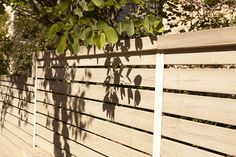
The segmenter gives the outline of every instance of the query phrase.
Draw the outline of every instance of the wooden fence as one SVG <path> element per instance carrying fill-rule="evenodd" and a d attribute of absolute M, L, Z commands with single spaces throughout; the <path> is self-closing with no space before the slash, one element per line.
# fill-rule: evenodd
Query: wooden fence
<path fill-rule="evenodd" d="M 81 48 L 81 52 L 75 56 L 68 53 L 59 56 L 53 53 L 40 53 L 37 58 L 36 65 L 36 78 L 37 82 L 36 107 L 35 122 L 33 116 L 33 79 L 21 81 L 18 86 L 10 77 L 1 77 L 1 107 L 4 112 L 4 126 L 14 133 L 12 125 L 22 134 L 23 140 L 32 143 L 32 126 L 36 126 L 36 145 L 57 157 L 61 156 L 104 157 L 148 157 L 152 156 L 173 157 L 219 157 L 236 155 L 236 27 L 226 28 L 173 35 L 162 36 L 157 39 L 144 38 L 140 39 L 121 41 L 114 47 L 107 47 L 102 50 Z M 10 101 L 10 109 L 5 107 L 5 99 Z M 11 94 L 7 90 L 13 91 L 22 95 L 21 97 Z M 27 125 L 17 124 L 17 120 L 24 121 Z M 24 100 L 23 95 L 27 98 L 27 93 L 31 94 L 30 99 Z M 8 121 L 8 117 L 15 117 L 15 121 Z M 18 105 L 25 101 L 28 105 Z M 27 132 L 27 138 L 24 137 Z"/>
<path fill-rule="evenodd" d="M 1 127 L 1 133 L 15 144 L 18 146 L 29 145 L 27 146 L 32 146 L 32 141 L 33 119 L 33 110 L 34 106 L 33 102 L 34 98 L 34 82 L 33 78 L 22 77 L 18 76 L 0 76 L 0 109 L 1 115 L 0 119 Z"/>

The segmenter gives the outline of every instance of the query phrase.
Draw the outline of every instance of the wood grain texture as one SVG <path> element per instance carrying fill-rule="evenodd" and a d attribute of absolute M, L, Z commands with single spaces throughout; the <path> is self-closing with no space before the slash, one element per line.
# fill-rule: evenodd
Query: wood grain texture
<path fill-rule="evenodd" d="M 196 148 L 179 143 L 165 139 L 162 139 L 161 144 L 161 157 L 189 157 L 190 153 L 191 155 L 191 157 L 223 157 L 223 156 L 206 151 Z"/>
<path fill-rule="evenodd" d="M 47 153 L 41 149 L 37 147 L 36 148 L 32 148 L 32 144 L 28 145 L 30 144 L 26 143 L 20 138 L 15 134 L 6 129 L 2 129 L 1 132 L 1 136 L 4 136 L 6 139 L 8 141 L 22 151 L 21 152 L 19 155 L 22 157 L 22 156 L 26 157 L 24 156 L 31 157 L 51 157 L 53 156 L 48 153 Z M 8 148 L 13 150 L 11 151 L 15 151 L 13 146 L 12 148 Z M 11 156 L 12 156 L 12 154 L 8 154 Z M 1 142 L 3 142 L 2 140 Z M 13 152 L 11 152 L 13 153 L 15 152 Z"/>
<path fill-rule="evenodd" d="M 70 139 L 74 139 L 74 131 L 75 127 L 59 122 L 58 125 L 58 130 L 56 130 L 61 138 L 59 142 L 63 149 L 63 142 L 67 143 L 69 144 L 68 149 L 67 151 L 73 153 L 71 154 L 77 155 L 79 154 L 83 156 L 91 156 L 91 154 L 95 155 L 96 156 L 103 156 L 97 154 L 93 151 L 87 148 L 90 148 L 107 156 L 120 157 L 120 156 L 127 157 L 147 157 L 149 156 L 134 150 L 126 147 L 120 144 L 114 142 L 95 135 L 87 132 L 81 131 L 82 135 L 84 132 L 85 136 L 86 137 L 79 137 L 75 139 L 76 143 L 70 143 L 70 140 L 64 140 L 66 139 L 61 136 L 63 136 Z M 55 133 L 52 131 L 46 128 L 41 126 L 37 126 L 37 129 L 41 135 L 50 141 L 54 142 L 55 144 Z M 65 128 L 69 128 L 68 130 L 68 134 L 63 134 L 61 133 L 65 132 Z M 76 148 L 77 152 L 72 149 Z M 50 129 L 54 129 L 51 126 Z"/>
<path fill-rule="evenodd" d="M 4 102 L 10 105 L 26 111 L 32 113 L 33 113 L 33 103 L 23 100 L 13 97 L 3 94 L 0 93 L 0 103 L 3 103 Z"/>
<path fill-rule="evenodd" d="M 33 130 L 32 126 L 33 125 L 15 116 L 11 115 L 11 114 L 6 112 L 4 116 L 2 115 L 2 111 L 1 113 L 1 126 L 4 126 L 5 121 L 6 121 L 17 127 L 27 133 L 31 135 L 32 135 L 32 130 Z M 14 130 L 13 131 L 14 133 Z"/>
<path fill-rule="evenodd" d="M 30 113 L 26 111 L 20 109 L 16 107 L 9 105 L 4 104 L 6 103 L 0 102 L 0 108 L 2 111 L 3 112 L 7 112 L 21 119 L 22 120 L 26 121 L 31 124 L 33 123 L 33 117 L 32 113 Z"/>
<path fill-rule="evenodd" d="M 82 46 L 80 48 L 80 52 L 76 54 L 72 54 L 72 53 L 68 51 L 64 53 L 66 54 L 59 55 L 55 53 L 41 52 L 37 54 L 37 59 L 59 58 L 60 58 L 75 56 L 85 56 L 105 54 L 106 55 L 112 54 L 116 54 L 125 53 L 126 55 L 130 55 L 128 54 L 134 52 L 139 53 L 143 53 L 143 51 L 146 51 L 146 53 L 154 53 L 157 47 L 157 38 L 143 37 L 144 38 L 129 39 L 125 40 L 121 40 L 112 48 L 108 46 L 106 46 L 102 49 L 95 48 L 87 49 L 86 47 Z"/>
<path fill-rule="evenodd" d="M 15 83 L 11 82 L 0 81 L 0 85 L 2 86 L 18 89 L 28 91 L 33 92 L 34 86 L 27 85 L 23 82 L 19 82 Z"/>
<path fill-rule="evenodd" d="M 191 64 L 189 65 L 198 64 L 210 64 L 214 65 L 225 64 L 236 64 L 236 51 L 234 50 L 232 51 L 208 52 L 189 53 L 187 53 L 165 54 L 165 64 Z"/>
<path fill-rule="evenodd" d="M 102 54 L 120 53 L 123 52 L 127 53 L 137 51 L 137 52 L 148 51 L 167 50 L 172 49 L 187 48 L 210 47 L 216 46 L 220 46 L 235 45 L 236 43 L 236 27 L 225 27 L 227 28 L 222 28 L 206 30 L 196 31 L 198 32 L 192 32 L 177 34 L 158 36 L 153 40 L 149 40 L 151 39 L 146 37 L 138 39 L 124 40 L 120 41 L 112 50 L 105 48 L 100 50 L 91 48 L 89 51 L 86 47 L 81 47 L 80 53 L 76 55 L 71 54 L 70 52 L 66 52 L 66 54 L 62 55 L 58 55 L 50 53 L 44 52 L 39 53 L 37 58 L 39 59 L 58 58 L 62 58 L 70 56 L 83 56 Z"/>
<path fill-rule="evenodd" d="M 67 80 L 78 81 L 85 81 L 99 83 L 110 84 L 121 85 L 140 86 L 155 87 L 155 69 L 135 68 L 122 68 L 114 67 L 112 68 L 39 68 L 38 71 L 38 78 Z"/>
<path fill-rule="evenodd" d="M 173 89 L 187 90 L 191 91 L 210 92 L 215 93 L 232 94 L 236 94 L 236 69 L 165 69 L 164 74 L 164 88 Z"/>
<path fill-rule="evenodd" d="M 12 124 L 7 121 L 4 122 L 4 127 L 2 127 L 10 131 L 16 135 L 19 140 L 21 140 L 28 144 L 28 145 L 32 145 L 32 135 L 29 134 L 17 126 L 16 126 Z"/>
<path fill-rule="evenodd" d="M 38 100 L 41 101 L 46 102 L 44 103 L 37 102 L 37 110 L 40 111 L 47 110 L 48 112 L 52 112 L 47 109 L 48 104 L 54 105 L 58 107 L 62 107 L 69 110 L 73 110 L 74 112 L 78 112 L 93 116 L 126 125 L 133 127 L 151 132 L 153 131 L 153 112 L 150 112 L 128 108 L 120 106 L 116 106 L 112 104 L 105 103 L 88 100 L 62 95 L 47 93 L 39 91 L 39 95 Z M 65 101 L 59 101 L 61 100 L 67 100 Z M 107 110 L 104 109 L 107 108 Z"/>
<path fill-rule="evenodd" d="M 37 136 L 36 137 L 36 141 L 37 147 L 38 147 L 51 154 L 51 156 L 56 157 L 77 157 L 73 155 L 68 153 L 64 150 L 57 147 L 52 143 L 49 142 L 41 137 Z"/>
<path fill-rule="evenodd" d="M 0 86 L 0 93 L 8 96 L 9 97 L 13 97 L 23 100 L 31 102 L 33 102 L 34 98 L 34 94 L 33 92 L 23 91 L 25 90 L 15 89 L 10 87 Z"/>
<path fill-rule="evenodd" d="M 51 92 L 64 94 L 76 96 L 83 98 L 88 98 L 98 100 L 105 102 L 111 102 L 116 104 L 120 104 L 133 107 L 149 109 L 153 110 L 154 106 L 154 91 L 138 89 L 127 88 L 110 86 L 106 86 L 89 84 L 75 83 L 56 81 L 38 80 L 38 89 Z"/>
<path fill-rule="evenodd" d="M 169 93 L 164 93 L 163 112 L 168 113 L 185 116 L 190 117 L 217 122 L 223 123 L 225 124 L 236 125 L 236 100 L 234 99 L 220 98 L 215 97 L 199 96 L 181 94 Z"/>
<path fill-rule="evenodd" d="M 147 133 L 135 130 L 128 127 L 121 126 L 119 125 L 98 119 L 94 118 L 84 115 L 79 115 L 77 112 L 76 115 L 70 111 L 66 113 L 62 112 L 64 111 L 59 110 L 59 113 L 64 113 L 60 115 L 58 115 L 57 119 L 61 120 L 78 128 L 74 130 L 75 132 L 73 139 L 75 139 L 80 136 L 81 137 L 86 136 L 85 132 L 79 132 L 80 128 L 84 129 L 88 131 L 112 140 L 143 151 L 146 152 L 150 153 L 152 150 L 152 135 L 151 135 Z M 48 126 L 53 127 L 53 124 L 58 124 L 61 122 L 53 118 L 53 114 L 52 117 L 46 116 L 41 114 L 37 114 L 38 120 L 38 124 L 45 126 Z M 78 116 L 78 119 L 73 119 L 69 118 L 69 115 L 74 115 L 74 117 Z M 68 127 L 64 127 L 65 130 L 69 130 L 69 125 Z M 56 128 L 54 129 L 58 129 L 60 128 Z"/>
<path fill-rule="evenodd" d="M 163 116 L 162 127 L 162 135 L 175 139 L 189 143 L 206 148 L 210 149 L 227 154 L 234 156 L 236 155 L 236 148 L 235 150 L 236 142 L 236 130 L 205 124 L 200 123 L 192 121 L 190 121 L 174 118 Z"/>
<path fill-rule="evenodd" d="M 22 157 L 24 154 L 24 152 L 10 141 L 5 137 L 1 134 L 0 137 L 0 146 L 1 144 L 0 151 L 0 157 L 13 157 L 11 156 L 18 157 Z"/>
<path fill-rule="evenodd" d="M 70 66 L 74 67 L 87 66 L 87 67 L 92 66 L 106 66 L 104 67 L 115 65 L 125 66 L 142 65 L 155 65 L 155 53 L 153 54 L 144 53 L 140 54 L 135 53 L 137 54 L 122 53 L 124 54 L 117 55 L 113 55 L 95 56 L 88 56 L 69 58 L 64 57 L 56 58 L 51 58 L 54 60 L 46 60 L 49 58 L 45 58 L 45 60 L 41 60 L 37 61 L 38 66 L 41 67 L 62 66 Z"/>
<path fill-rule="evenodd" d="M 0 78 L 1 82 L 4 81 L 6 82 L 10 82 L 14 84 L 21 83 L 25 82 L 24 83 L 24 85 L 31 86 L 35 85 L 34 84 L 34 78 L 30 77 L 23 76 L 7 75 L 1 75 Z"/>
<path fill-rule="evenodd" d="M 204 47 L 223 46 L 232 45 L 236 45 L 236 27 L 224 27 L 226 28 L 211 29 L 207 30 L 203 30 L 195 32 L 191 32 L 178 34 L 168 35 L 164 35 L 159 37 L 157 43 L 157 49 L 162 50 L 174 49 L 183 48 L 189 48 Z"/>
<path fill-rule="evenodd" d="M 36 127 L 37 133 L 37 134 L 46 139 L 52 143 L 57 147 L 61 148 L 62 149 L 66 152 L 72 154 L 76 156 L 92 156 L 90 157 L 94 156 L 103 157 L 103 155 L 101 155 L 94 151 L 83 146 L 79 144 L 73 140 L 68 139 L 63 136 L 62 136 L 59 134 L 57 134 L 50 130 L 44 127 L 37 125 Z M 37 140 L 36 142 L 38 143 Z"/>

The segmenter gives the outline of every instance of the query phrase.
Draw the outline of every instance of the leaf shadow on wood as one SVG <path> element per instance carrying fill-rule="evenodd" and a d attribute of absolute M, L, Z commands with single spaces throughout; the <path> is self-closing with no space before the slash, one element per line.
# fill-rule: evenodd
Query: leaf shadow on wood
<path fill-rule="evenodd" d="M 89 86 L 85 84 L 81 84 L 78 88 L 73 87 L 71 81 L 75 80 L 76 68 L 73 70 L 73 65 L 69 67 L 67 65 L 67 61 L 62 59 L 58 59 L 55 63 L 51 62 L 47 62 L 42 66 L 47 68 L 44 76 L 41 77 L 41 84 L 43 89 L 44 95 L 44 99 L 39 101 L 44 104 L 44 108 L 47 114 L 39 113 L 47 117 L 45 128 L 52 132 L 53 136 L 52 143 L 54 146 L 54 154 L 58 157 L 64 156 L 69 157 L 74 155 L 70 147 L 76 143 L 81 146 L 81 141 L 85 140 L 87 136 L 87 132 L 84 130 L 92 123 L 93 119 L 92 116 L 86 119 L 83 113 L 87 102 L 83 99 L 87 88 L 89 88 Z M 48 59 L 50 54 L 46 52 L 44 58 Z M 88 72 L 85 77 L 87 78 L 91 77 L 91 74 Z M 63 67 L 58 68 L 57 65 L 62 65 Z M 44 127 L 41 122 L 40 127 Z M 69 69 L 72 69 L 70 72 Z"/>
<path fill-rule="evenodd" d="M 107 46 L 102 54 L 97 53 L 96 49 L 88 49 L 93 52 L 86 52 L 77 56 L 71 56 L 67 54 L 61 55 L 55 55 L 51 57 L 52 53 L 45 53 L 41 60 L 43 64 L 39 68 L 44 69 L 44 75 L 39 78 L 39 92 L 44 95 L 37 101 L 44 105 L 44 109 L 38 113 L 48 118 L 45 123 L 38 122 L 40 126 L 48 130 L 47 132 L 51 134 L 48 138 L 54 146 L 54 154 L 57 156 L 68 156 L 79 155 L 74 153 L 74 149 L 72 145 L 76 145 L 76 147 L 89 147 L 91 143 L 85 141 L 93 136 L 103 139 L 102 134 L 94 135 L 97 133 L 95 129 L 100 129 L 100 132 L 107 130 L 102 125 L 102 129 L 93 127 L 93 123 L 96 119 L 96 124 L 101 123 L 110 123 L 111 121 L 115 121 L 117 107 L 125 107 L 134 108 L 139 107 L 142 97 L 140 91 L 143 79 L 141 73 L 134 76 L 133 71 L 136 67 L 132 65 L 129 65 L 130 57 L 143 55 L 136 51 L 130 52 L 131 45 L 128 39 L 113 46 Z M 138 51 L 142 51 L 143 45 L 141 39 L 137 39 L 135 49 Z M 91 107 L 86 111 L 87 105 L 101 105 L 101 110 L 94 109 Z M 99 70 L 105 70 L 106 73 L 103 77 L 99 76 Z M 91 60 L 97 60 L 97 63 L 93 62 L 92 65 L 85 63 Z M 121 49 L 121 52 L 115 53 L 116 49 Z M 43 138 L 43 135 L 37 134 Z M 101 59 L 104 64 L 101 64 Z M 95 77 L 101 77 L 98 79 Z M 96 152 L 94 150 L 88 150 Z"/>
<path fill-rule="evenodd" d="M 28 130 L 32 128 L 33 119 L 32 112 L 32 102 L 34 98 L 33 87 L 34 89 L 34 83 L 33 79 L 26 76 L 17 76 L 15 75 L 11 76 L 3 75 L 0 79 L 0 87 L 1 85 L 0 92 L 1 98 L 0 102 L 1 106 L 1 115 L 0 120 L 1 126 L 1 130 L 5 129 L 8 132 L 14 136 L 29 144 L 31 144 L 31 139 L 29 142 L 29 134 L 33 134 Z M 8 138 L 13 142 L 14 142 L 14 139 Z"/>
<path fill-rule="evenodd" d="M 139 75 L 133 76 L 131 78 L 132 71 L 135 66 L 129 65 L 129 57 L 135 54 L 133 54 L 129 52 L 130 46 L 131 48 L 130 40 L 125 40 L 121 42 L 119 42 L 114 46 L 107 45 L 105 49 L 105 54 L 107 55 L 106 60 L 104 66 L 107 70 L 107 75 L 103 83 L 103 84 L 106 88 L 106 92 L 103 101 L 103 111 L 106 112 L 106 115 L 109 119 L 114 120 L 115 118 L 115 109 L 117 105 L 121 106 L 125 105 L 125 106 L 129 105 L 130 106 L 137 107 L 140 103 L 141 99 L 141 95 L 139 89 L 141 85 L 142 81 L 142 76 L 138 74 Z M 136 39 L 135 40 L 135 47 L 136 51 L 141 51 L 143 47 L 142 39 L 138 38 Z M 121 50 L 120 54 L 118 55 L 114 55 L 114 50 L 117 49 Z M 123 104 L 119 101 L 126 99 L 127 99 L 128 104 Z M 124 64 L 120 57 L 124 57 L 126 61 L 125 60 L 126 64 Z M 133 104 L 130 103 L 133 102 Z"/>

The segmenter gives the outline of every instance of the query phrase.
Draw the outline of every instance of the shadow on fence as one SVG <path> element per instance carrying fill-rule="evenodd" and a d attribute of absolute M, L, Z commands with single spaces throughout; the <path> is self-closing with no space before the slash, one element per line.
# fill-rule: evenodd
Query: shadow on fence
<path fill-rule="evenodd" d="M 54 155 L 58 157 L 63 156 L 72 156 L 71 146 L 71 142 L 75 142 L 80 147 L 90 147 L 83 144 L 89 134 L 95 134 L 89 129 L 95 119 L 100 119 L 103 121 L 116 121 L 116 106 L 129 106 L 134 108 L 139 106 L 142 99 L 140 91 L 143 79 L 141 74 L 129 76 L 136 67 L 129 64 L 130 56 L 138 56 L 138 52 L 129 52 L 130 46 L 130 40 L 120 43 L 112 47 L 108 46 L 104 49 L 104 54 L 96 54 L 96 50 L 90 49 L 86 55 L 80 55 L 72 57 L 77 63 L 70 64 L 67 56 L 63 55 L 50 59 L 50 53 L 44 53 L 44 56 L 39 60 L 44 61 L 40 68 L 45 68 L 45 74 L 39 76 L 38 83 L 38 93 L 45 93 L 37 98 L 37 113 L 47 118 L 45 122 L 38 118 L 37 126 L 45 129 L 50 132 L 45 139 L 54 145 Z M 29 81 L 27 77 L 9 77 L 5 80 L 1 80 L 1 118 L 0 116 L 1 127 L 4 127 L 4 122 L 7 121 L 6 117 L 8 116 L 17 118 L 17 126 L 28 125 L 32 126 L 33 118 L 33 87 L 34 80 Z M 104 65 L 82 66 L 78 66 L 81 60 L 86 59 L 98 59 L 105 58 Z M 104 116 L 86 112 L 86 106 L 94 103 L 92 102 L 100 103 L 102 112 Z M 90 69 L 105 70 L 106 74 L 101 81 L 95 81 L 98 73 L 94 73 Z M 142 51 L 143 45 L 141 39 L 135 39 L 135 51 Z M 99 98 L 93 98 L 90 94 L 94 87 L 100 87 L 97 92 L 101 92 Z M 39 131 L 36 135 L 45 138 Z M 117 49 L 122 51 L 118 53 L 112 51 Z M 84 73 L 78 73 L 79 69 L 84 70 Z M 101 155 L 106 156 L 105 154 L 99 153 Z M 42 105 L 43 109 L 39 106 Z M 96 151 L 91 148 L 92 151 Z"/>
<path fill-rule="evenodd" d="M 33 89 L 34 87 L 33 83 L 33 79 L 23 76 L 4 76 L 6 75 L 0 77 L 0 93 L 1 97 L 0 101 L 1 107 L 1 119 L 0 117 L 1 128 L 4 128 L 4 125 L 5 121 L 6 121 L 12 125 L 20 127 L 23 126 L 32 126 L 32 111 L 29 109 L 32 108 L 32 104 L 34 97 Z M 17 131 L 13 130 L 8 130 L 15 134 L 17 134 Z M 5 128 L 8 129 L 10 128 Z"/>

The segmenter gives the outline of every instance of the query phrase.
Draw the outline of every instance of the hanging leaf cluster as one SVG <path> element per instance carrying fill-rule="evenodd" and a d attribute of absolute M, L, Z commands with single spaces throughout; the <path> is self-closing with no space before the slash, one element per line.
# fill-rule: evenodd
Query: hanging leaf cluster
<path fill-rule="evenodd" d="M 27 1 L 23 4 L 18 2 L 20 0 L 10 0 L 11 4 L 15 4 L 14 7 L 18 9 L 24 7 L 33 11 L 32 17 L 34 16 L 46 24 L 48 28 L 46 37 L 50 42 L 55 42 L 56 48 L 59 53 L 64 53 L 67 48 L 72 52 L 75 53 L 79 52 L 80 45 L 85 45 L 86 47 L 95 46 L 100 49 L 103 48 L 106 43 L 115 44 L 118 40 L 120 36 L 132 37 L 138 29 L 150 33 L 163 32 L 163 25 L 161 20 L 155 14 L 142 11 L 146 3 L 142 0 L 59 0 L 50 0 L 46 1 L 40 0 L 36 1 L 32 0 Z M 1 11 L 1 4 L 0 9 Z"/>

